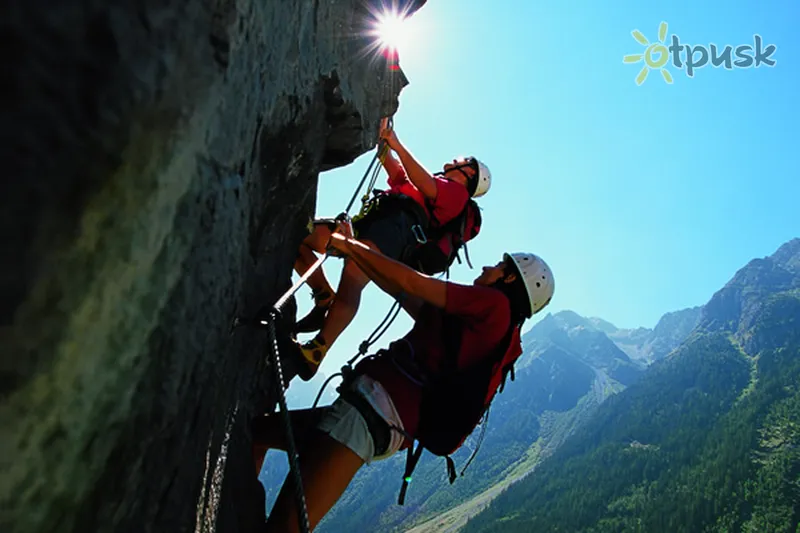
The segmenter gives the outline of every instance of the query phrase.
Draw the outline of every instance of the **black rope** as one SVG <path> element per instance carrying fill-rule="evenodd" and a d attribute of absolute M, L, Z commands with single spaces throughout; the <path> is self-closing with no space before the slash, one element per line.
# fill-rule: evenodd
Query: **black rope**
<path fill-rule="evenodd" d="M 337 376 L 343 376 L 343 372 L 337 372 L 326 379 L 326 380 L 321 387 L 312 405 L 312 409 L 316 408 L 319 401 L 325 388 L 331 380 Z"/>
<path fill-rule="evenodd" d="M 396 299 L 386 316 L 369 337 L 359 345 L 359 350 L 357 354 L 347 362 L 348 366 L 352 365 L 355 360 L 359 357 L 366 354 L 370 346 L 376 342 L 389 328 L 399 313 L 400 309 L 399 300 Z M 377 331 L 383 328 L 379 333 Z"/>
<path fill-rule="evenodd" d="M 362 199 L 362 206 L 369 198 L 370 193 L 374 187 L 381 169 L 381 165 L 374 166 L 381 158 L 381 153 L 388 150 L 385 141 L 381 140 L 378 145 L 375 155 L 374 155 L 348 203 L 344 213 L 349 213 L 360 191 L 371 172 L 373 172 Z M 388 127 L 393 129 L 393 118 L 390 117 L 388 121 Z"/>
<path fill-rule="evenodd" d="M 275 309 L 270 316 L 268 327 L 270 341 L 272 345 L 270 352 L 270 361 L 277 379 L 276 387 L 279 394 L 277 394 L 287 440 L 287 453 L 294 481 L 295 493 L 298 503 L 298 518 L 302 533 L 308 533 L 310 528 L 306 503 L 298 462 L 298 455 L 291 422 L 286 402 L 282 369 L 280 364 L 279 349 L 275 327 L 279 309 Z"/>
<path fill-rule="evenodd" d="M 350 210 L 357 197 L 360 190 L 366 180 L 376 161 L 378 160 L 381 147 L 380 145 L 379 148 L 372 160 L 370 162 L 362 178 L 354 192 L 344 212 L 348 214 Z M 376 169 L 380 169 L 377 166 Z"/>
<path fill-rule="evenodd" d="M 374 188 L 377 181 L 378 176 L 380 172 L 380 166 L 376 166 L 373 172 L 364 194 L 361 199 L 362 204 L 361 213 L 363 213 L 367 203 L 370 199 L 370 195 Z"/>

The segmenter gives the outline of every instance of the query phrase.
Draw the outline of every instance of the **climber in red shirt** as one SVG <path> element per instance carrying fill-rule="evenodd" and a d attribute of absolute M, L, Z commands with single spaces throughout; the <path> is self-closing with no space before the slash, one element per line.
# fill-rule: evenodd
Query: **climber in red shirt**
<path fill-rule="evenodd" d="M 361 361 L 340 388 L 340 397 L 331 406 L 290 412 L 299 458 L 299 468 L 311 529 L 315 526 L 338 500 L 363 464 L 389 457 L 398 451 L 412 446 L 414 439 L 421 439 L 421 409 L 424 391 L 430 391 L 436 375 L 449 360 L 448 349 L 457 340 L 456 369 L 473 368 L 487 362 L 515 360 L 521 352 L 520 330 L 524 321 L 548 305 L 554 292 L 554 280 L 548 265 L 536 255 L 527 253 L 506 253 L 498 264 L 484 267 L 471 286 L 429 277 L 372 249 L 351 237 L 345 225 L 341 224 L 328 243 L 335 254 L 353 262 L 385 292 L 400 301 L 404 310 L 414 319 L 414 326 L 407 334 L 376 354 Z M 258 473 L 267 450 L 273 448 L 287 450 L 280 414 L 266 414 L 255 419 L 252 424 L 254 461 Z M 267 522 L 267 531 L 299 531 L 298 511 L 293 482 L 287 477 Z M 437 432 L 450 432 L 445 427 L 427 427 L 428 439 Z M 475 399 L 483 402 L 485 392 L 478 390 Z M 497 381 L 488 387 L 497 389 Z"/>
<path fill-rule="evenodd" d="M 433 174 L 420 164 L 384 122 L 380 136 L 397 155 L 399 160 L 388 153 L 382 163 L 387 172 L 389 189 L 375 200 L 363 218 L 355 217 L 353 226 L 359 241 L 393 259 L 403 262 L 407 253 L 418 242 L 432 218 L 441 226 L 461 214 L 470 197 L 480 197 L 490 189 L 491 177 L 488 167 L 473 157 L 455 160 L 445 164 L 442 172 Z M 308 381 L 314 376 L 327 352 L 354 317 L 360 304 L 361 293 L 370 280 L 353 261 L 346 260 L 337 291 L 333 291 L 321 268 L 310 276 L 308 283 L 312 290 L 315 306 L 307 315 L 297 322 L 296 332 L 319 332 L 314 338 L 303 344 L 296 343 L 300 379 Z M 315 224 L 313 231 L 301 244 L 295 264 L 295 271 L 302 276 L 317 259 L 315 252 L 322 254 L 335 226 L 329 220 Z"/>

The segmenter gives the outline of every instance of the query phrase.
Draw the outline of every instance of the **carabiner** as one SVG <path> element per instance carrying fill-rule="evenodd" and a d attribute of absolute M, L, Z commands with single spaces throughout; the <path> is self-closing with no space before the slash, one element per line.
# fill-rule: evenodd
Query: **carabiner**
<path fill-rule="evenodd" d="M 424 232 L 423 228 L 418 224 L 416 224 L 411 227 L 411 231 L 418 243 L 423 244 L 427 244 L 427 239 Z"/>

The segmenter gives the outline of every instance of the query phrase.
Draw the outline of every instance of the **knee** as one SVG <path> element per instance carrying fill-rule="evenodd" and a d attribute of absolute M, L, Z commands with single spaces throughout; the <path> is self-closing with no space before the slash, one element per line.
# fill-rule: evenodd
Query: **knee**
<path fill-rule="evenodd" d="M 313 231 L 303 240 L 303 244 L 307 246 L 318 253 L 324 253 L 328 242 L 330 239 L 331 233 L 327 226 L 323 224 L 318 224 L 314 226 Z"/>

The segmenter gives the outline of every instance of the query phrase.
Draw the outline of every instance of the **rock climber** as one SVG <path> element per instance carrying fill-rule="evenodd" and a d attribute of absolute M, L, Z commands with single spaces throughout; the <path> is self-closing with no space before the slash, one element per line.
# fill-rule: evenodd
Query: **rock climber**
<path fill-rule="evenodd" d="M 444 331 L 458 331 L 461 336 L 458 355 L 459 364 L 475 365 L 506 345 L 521 354 L 519 330 L 524 321 L 548 305 L 554 292 L 554 280 L 548 264 L 532 253 L 507 253 L 495 266 L 486 266 L 470 286 L 424 275 L 355 239 L 346 224 L 339 223 L 328 244 L 335 255 L 352 262 L 385 292 L 400 301 L 403 308 L 414 320 L 412 330 L 385 349 L 359 362 L 346 382 L 340 388 L 340 395 L 332 405 L 290 412 L 299 459 L 299 469 L 306 501 L 309 522 L 312 529 L 339 499 L 356 473 L 365 463 L 386 458 L 410 446 L 418 435 L 423 380 L 440 364 L 449 344 Z M 257 473 L 268 449 L 287 449 L 280 413 L 257 416 L 252 422 L 253 452 Z M 298 531 L 298 509 L 292 480 L 287 476 L 267 523 L 267 531 Z M 442 327 L 445 321 L 460 325 L 457 330 Z"/>
<path fill-rule="evenodd" d="M 432 216 L 441 226 L 461 213 L 470 197 L 477 198 L 487 193 L 491 184 L 491 173 L 485 165 L 474 157 L 457 159 L 445 164 L 442 172 L 433 174 L 420 164 L 384 120 L 379 134 L 389 148 L 396 153 L 399 161 L 388 151 L 382 163 L 387 173 L 389 189 L 374 202 L 363 218 L 355 217 L 353 225 L 356 235 L 361 242 L 392 259 L 403 261 L 404 255 L 417 241 Z M 311 275 L 308 282 L 315 304 L 311 311 L 297 322 L 296 333 L 318 332 L 314 338 L 302 344 L 298 343 L 302 358 L 298 373 L 302 380 L 308 381 L 315 375 L 327 352 L 354 317 L 359 307 L 361 294 L 370 279 L 354 261 L 346 260 L 337 290 L 333 291 L 321 268 Z M 322 254 L 335 226 L 330 220 L 315 224 L 312 232 L 301 244 L 295 264 L 295 271 L 302 276 L 317 259 L 314 252 Z"/>

